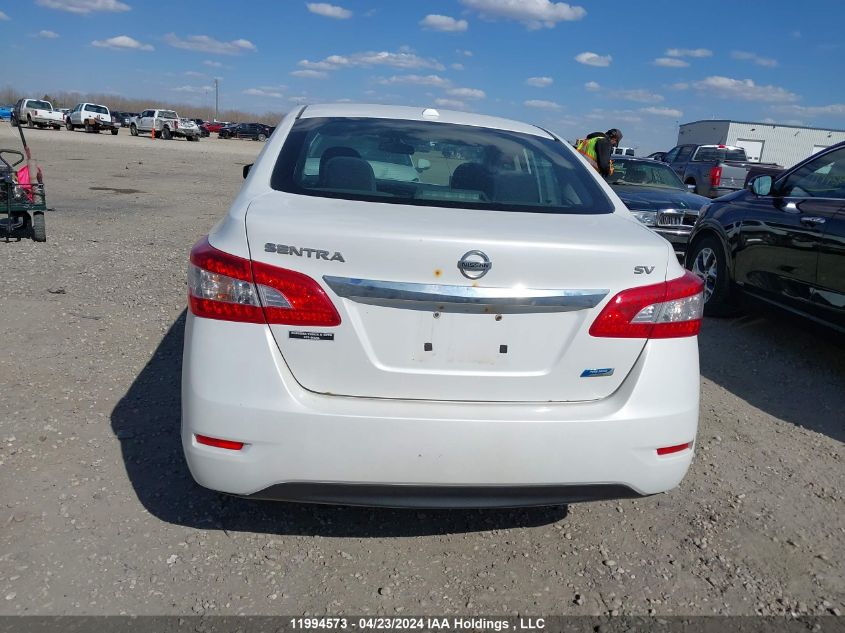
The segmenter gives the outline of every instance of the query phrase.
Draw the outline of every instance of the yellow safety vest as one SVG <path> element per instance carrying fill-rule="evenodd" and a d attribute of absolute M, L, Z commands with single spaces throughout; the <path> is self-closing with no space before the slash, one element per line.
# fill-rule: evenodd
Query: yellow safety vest
<path fill-rule="evenodd" d="M 597 153 L 595 147 L 597 141 L 603 137 L 599 136 L 588 139 L 581 140 L 576 147 L 577 151 L 582 154 L 591 165 L 598 171 L 599 170 Z M 611 160 L 610 163 L 609 174 L 613 175 L 613 163 Z"/>

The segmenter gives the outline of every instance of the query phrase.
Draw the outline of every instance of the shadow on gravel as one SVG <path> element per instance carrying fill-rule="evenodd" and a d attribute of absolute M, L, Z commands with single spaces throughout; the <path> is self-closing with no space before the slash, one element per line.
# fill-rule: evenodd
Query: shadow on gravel
<path fill-rule="evenodd" d="M 199 486 L 193 481 L 183 457 L 180 436 L 180 396 L 181 362 L 185 316 L 184 311 L 165 335 L 155 353 L 112 412 L 111 421 L 113 431 L 119 440 L 127 473 L 140 501 L 148 512 L 165 522 L 201 529 L 338 537 L 392 537 L 447 534 L 545 525 L 564 519 L 568 513 L 565 506 L 525 509 L 453 511 L 376 509 L 311 505 L 247 500 L 215 493 Z"/>
<path fill-rule="evenodd" d="M 761 309 L 754 309 L 745 316 L 735 319 L 706 319 L 699 339 L 701 370 L 702 375 L 755 407 L 776 418 L 826 435 L 840 442 L 845 442 L 845 426 L 842 415 L 845 410 L 845 339 L 823 328 L 775 311 L 761 316 Z"/>

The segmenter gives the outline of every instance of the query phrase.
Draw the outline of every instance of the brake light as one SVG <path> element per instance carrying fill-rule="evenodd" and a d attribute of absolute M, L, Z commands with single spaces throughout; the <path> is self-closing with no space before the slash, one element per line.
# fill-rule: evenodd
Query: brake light
<path fill-rule="evenodd" d="M 189 307 L 194 315 L 206 318 L 251 323 L 332 327 L 340 324 L 340 317 L 330 299 L 316 281 L 303 274 L 234 256 L 214 248 L 204 237 L 192 248 L 188 276 L 188 291 Z"/>
<path fill-rule="evenodd" d="M 657 339 L 696 336 L 700 330 L 704 302 L 702 280 L 688 270 L 682 277 L 663 283 L 629 289 L 616 294 L 603 309 L 590 328 L 589 333 L 593 337 Z"/>
<path fill-rule="evenodd" d="M 711 186 L 718 187 L 720 184 L 722 174 L 722 170 L 721 166 L 716 166 L 712 167 L 710 173 Z"/>

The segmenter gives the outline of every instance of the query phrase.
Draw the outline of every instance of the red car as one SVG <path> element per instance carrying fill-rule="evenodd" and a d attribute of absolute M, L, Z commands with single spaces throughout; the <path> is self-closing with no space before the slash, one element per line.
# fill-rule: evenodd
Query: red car
<path fill-rule="evenodd" d="M 223 122 L 206 122 L 205 125 L 210 133 L 219 133 L 220 129 L 230 124 L 229 123 Z"/>

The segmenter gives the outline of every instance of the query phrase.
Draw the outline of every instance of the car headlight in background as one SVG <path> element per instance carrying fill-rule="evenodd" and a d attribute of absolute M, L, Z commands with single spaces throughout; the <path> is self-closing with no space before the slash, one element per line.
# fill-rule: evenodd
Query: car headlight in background
<path fill-rule="evenodd" d="M 653 227 L 657 225 L 656 218 L 657 214 L 655 212 L 647 211 L 640 211 L 632 210 L 631 212 L 633 216 L 646 226 Z"/>

